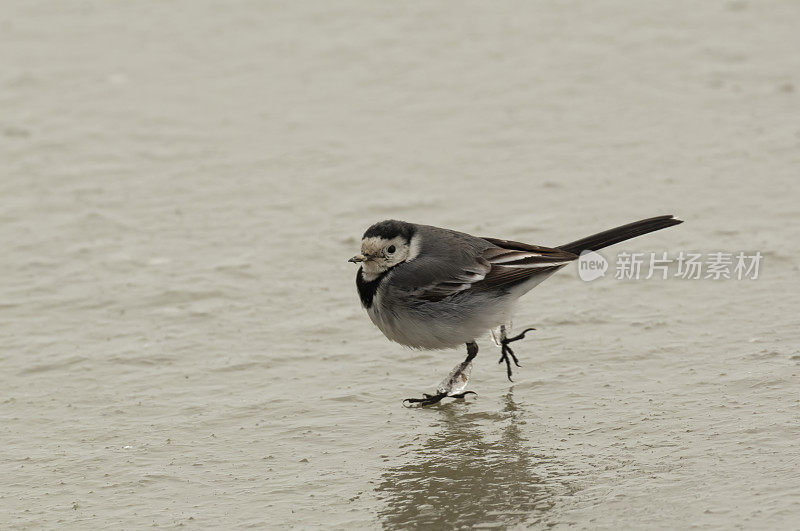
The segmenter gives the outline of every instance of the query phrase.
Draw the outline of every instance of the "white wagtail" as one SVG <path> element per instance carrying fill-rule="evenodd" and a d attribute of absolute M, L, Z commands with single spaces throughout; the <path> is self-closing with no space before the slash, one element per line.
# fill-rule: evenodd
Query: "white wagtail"
<path fill-rule="evenodd" d="M 461 398 L 472 391 L 462 392 L 468 382 L 472 361 L 478 353 L 476 338 L 490 330 L 501 350 L 500 363 L 505 362 L 509 381 L 512 375 L 511 360 L 519 367 L 518 359 L 508 344 L 523 338 L 532 327 L 513 337 L 507 337 L 514 303 L 522 296 L 562 267 L 577 259 L 582 251 L 594 251 L 648 233 L 682 223 L 670 214 L 638 221 L 552 248 L 493 238 L 478 237 L 447 229 L 392 220 L 378 222 L 365 231 L 361 244 L 361 253 L 351 258 L 349 262 L 362 263 L 355 278 L 361 302 L 372 321 L 388 339 L 409 347 L 420 349 L 448 349 L 467 344 L 467 359 L 452 370 L 432 395 L 405 401 L 425 405 L 436 403 L 446 396 Z"/>

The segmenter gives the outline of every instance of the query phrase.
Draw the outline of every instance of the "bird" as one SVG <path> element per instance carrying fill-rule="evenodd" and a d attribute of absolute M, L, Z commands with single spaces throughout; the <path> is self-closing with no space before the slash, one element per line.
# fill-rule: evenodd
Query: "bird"
<path fill-rule="evenodd" d="M 477 339 L 490 331 L 501 350 L 500 364 L 505 363 L 508 380 L 512 381 L 512 363 L 520 368 L 519 360 L 509 344 L 522 339 L 535 328 L 528 328 L 514 336 L 508 337 L 516 301 L 540 283 L 568 264 L 578 259 L 581 253 L 598 250 L 623 241 L 682 223 L 672 215 L 662 215 L 623 225 L 555 247 L 548 247 L 489 237 L 480 237 L 444 228 L 395 220 L 385 220 L 373 224 L 363 234 L 360 253 L 347 260 L 360 265 L 356 275 L 356 284 L 361 304 L 372 322 L 389 340 L 414 349 L 437 350 L 457 348 L 466 344 L 467 358 L 449 373 L 433 394 L 423 393 L 423 398 L 407 398 L 403 404 L 421 406 L 433 405 L 446 397 L 463 398 L 475 391 L 463 391 L 471 373 L 471 363 L 478 353 Z"/>

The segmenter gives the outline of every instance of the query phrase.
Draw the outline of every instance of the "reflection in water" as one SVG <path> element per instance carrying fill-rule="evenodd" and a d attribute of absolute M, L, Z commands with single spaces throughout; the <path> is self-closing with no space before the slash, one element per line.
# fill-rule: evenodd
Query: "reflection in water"
<path fill-rule="evenodd" d="M 515 403 L 511 391 L 504 397 L 505 409 L 495 415 L 470 414 L 454 403 L 441 408 L 442 428 L 411 455 L 408 463 L 385 470 L 377 490 L 378 496 L 386 505 L 378 514 L 385 528 L 444 528 L 481 526 L 486 527 L 503 527 L 516 524 L 538 522 L 554 506 L 557 496 L 570 493 L 562 478 L 564 472 L 552 456 L 536 455 L 527 445 L 519 425 L 524 413 Z M 497 439 L 497 423 L 502 425 Z M 494 425 L 486 429 L 486 420 Z"/>

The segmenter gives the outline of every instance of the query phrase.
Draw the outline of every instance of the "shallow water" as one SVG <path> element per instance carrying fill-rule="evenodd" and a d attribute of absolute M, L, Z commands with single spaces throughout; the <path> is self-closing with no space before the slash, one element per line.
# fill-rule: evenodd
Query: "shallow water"
<path fill-rule="evenodd" d="M 293 4 L 169 2 L 79 3 L 13 1 L 0 15 L 0 242 L 0 362 L 4 383 L 0 397 L 0 528 L 190 527 L 413 528 L 417 527 L 796 528 L 800 519 L 800 333 L 797 328 L 800 134 L 798 123 L 798 4 L 729 2 L 637 6 L 622 2 L 495 5 Z M 765 258 L 758 281 L 669 280 L 581 282 L 572 268 L 560 272 L 522 300 L 515 323 L 538 328 L 516 350 L 523 363 L 511 385 L 488 336 L 482 339 L 469 386 L 479 394 L 425 409 L 404 409 L 400 400 L 431 391 L 465 352 L 413 352 L 384 340 L 359 307 L 350 258 L 368 224 L 391 217 L 552 246 L 625 222 L 673 212 L 687 223 L 615 247 L 611 251 L 761 251 Z"/>

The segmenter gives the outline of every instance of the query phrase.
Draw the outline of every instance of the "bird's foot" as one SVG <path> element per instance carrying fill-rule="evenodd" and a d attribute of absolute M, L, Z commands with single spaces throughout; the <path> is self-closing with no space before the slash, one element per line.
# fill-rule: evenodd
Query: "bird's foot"
<path fill-rule="evenodd" d="M 512 378 L 511 359 L 517 367 L 521 367 L 515 354 L 509 345 L 509 343 L 523 339 L 528 331 L 536 330 L 533 328 L 529 328 L 524 330 L 519 334 L 510 338 L 506 337 L 502 337 L 500 341 L 501 345 L 501 357 L 498 362 L 498 364 L 505 362 L 507 369 L 507 376 L 509 381 L 513 382 Z"/>
<path fill-rule="evenodd" d="M 466 395 L 471 394 L 477 395 L 478 394 L 474 391 L 466 391 L 461 393 L 450 395 L 448 395 L 452 398 L 457 399 L 464 399 Z"/>
<path fill-rule="evenodd" d="M 420 407 L 430 405 L 437 403 L 447 396 L 446 393 L 439 393 L 435 395 L 431 395 L 423 392 L 423 398 L 409 398 L 404 400 L 403 405 L 407 407 L 413 407 L 406 404 L 418 404 L 417 408 Z"/>
<path fill-rule="evenodd" d="M 438 393 L 434 395 L 423 393 L 423 398 L 408 398 L 403 401 L 403 405 L 406 407 L 422 407 L 435 404 L 441 401 L 443 398 L 448 397 L 458 399 L 463 399 L 468 394 L 478 394 L 473 391 L 466 391 L 464 392 L 450 395 L 446 393 Z M 412 406 L 411 404 L 416 404 L 416 406 Z"/>
<path fill-rule="evenodd" d="M 503 343 L 501 347 L 502 349 L 502 353 L 501 357 L 498 362 L 498 364 L 505 362 L 507 367 L 507 377 L 510 382 L 513 382 L 512 377 L 511 361 L 509 359 L 509 355 L 517 367 L 521 367 L 513 351 L 507 344 Z"/>
<path fill-rule="evenodd" d="M 423 394 L 423 398 L 411 398 L 403 401 L 404 406 L 409 407 L 413 407 L 409 404 L 417 404 L 416 408 L 434 404 L 440 402 L 443 398 L 448 397 L 458 399 L 462 399 L 468 394 L 478 394 L 473 391 L 463 391 L 467 386 L 471 374 L 472 366 L 471 360 L 474 358 L 475 352 L 465 361 L 455 366 L 445 378 L 441 382 L 436 390 L 436 394 L 432 395 L 428 394 Z"/>

